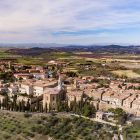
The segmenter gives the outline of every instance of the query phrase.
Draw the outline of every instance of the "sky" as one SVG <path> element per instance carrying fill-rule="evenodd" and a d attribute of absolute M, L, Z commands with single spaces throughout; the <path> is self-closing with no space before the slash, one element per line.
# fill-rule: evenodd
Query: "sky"
<path fill-rule="evenodd" d="M 140 0 L 0 0 L 0 43 L 47 43 L 70 44 L 123 44 L 140 45 Z"/>

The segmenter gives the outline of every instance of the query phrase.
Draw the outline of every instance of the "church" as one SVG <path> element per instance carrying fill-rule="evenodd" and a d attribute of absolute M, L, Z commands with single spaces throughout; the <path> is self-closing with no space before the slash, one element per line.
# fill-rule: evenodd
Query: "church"
<path fill-rule="evenodd" d="M 51 88 L 51 87 L 47 89 L 46 90 L 44 94 L 43 95 L 43 109 L 46 109 L 47 106 L 47 110 L 50 110 L 57 111 L 57 101 L 60 99 L 61 95 L 65 93 L 66 91 L 62 81 L 62 77 L 60 76 L 59 75 L 58 84 L 56 87 Z"/>

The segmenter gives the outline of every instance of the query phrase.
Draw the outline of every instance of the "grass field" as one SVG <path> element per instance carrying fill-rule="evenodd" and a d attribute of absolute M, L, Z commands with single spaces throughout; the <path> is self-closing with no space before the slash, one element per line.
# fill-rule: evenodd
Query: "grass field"
<path fill-rule="evenodd" d="M 27 65 L 44 65 L 48 63 L 42 60 L 44 59 L 40 58 L 33 58 L 27 57 L 29 58 L 25 57 L 27 58 L 23 57 L 25 58 L 18 58 L 18 63 L 21 63 Z"/>
<path fill-rule="evenodd" d="M 16 55 L 14 55 L 4 51 L 0 50 L 0 58 L 10 58 L 8 57 L 15 58 L 20 57 L 22 56 Z"/>
<path fill-rule="evenodd" d="M 134 72 L 140 75 L 140 69 L 136 69 L 135 71 L 134 69 Z"/>
<path fill-rule="evenodd" d="M 124 137 L 125 139 L 123 140 L 140 140 L 140 121 L 135 121 L 133 126 L 130 127 L 125 129 L 124 133 Z"/>
<path fill-rule="evenodd" d="M 75 54 L 94 54 L 91 52 L 72 52 Z"/>
<path fill-rule="evenodd" d="M 140 74 L 138 74 L 134 72 L 132 71 L 134 70 L 118 70 L 116 71 L 112 71 L 112 73 L 117 75 L 120 76 L 126 76 L 130 78 L 140 78 Z"/>
<path fill-rule="evenodd" d="M 77 69 L 73 67 L 74 68 L 66 68 L 62 70 L 65 72 L 72 71 L 73 72 L 77 72 L 78 70 Z"/>
<path fill-rule="evenodd" d="M 120 63 L 120 65 L 130 69 L 139 69 L 140 67 L 140 63 Z"/>

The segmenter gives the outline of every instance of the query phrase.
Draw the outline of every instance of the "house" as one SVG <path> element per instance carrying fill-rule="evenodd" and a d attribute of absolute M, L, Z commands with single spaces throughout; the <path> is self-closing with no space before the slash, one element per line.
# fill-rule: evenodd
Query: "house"
<path fill-rule="evenodd" d="M 28 101 L 30 103 L 31 102 L 31 98 L 27 97 L 29 96 L 18 95 L 17 98 L 17 103 L 22 102 L 24 102 L 26 105 Z"/>
<path fill-rule="evenodd" d="M 112 139 L 113 140 L 119 140 L 117 133 L 116 135 L 115 133 Z"/>
<path fill-rule="evenodd" d="M 19 90 L 18 88 L 19 93 L 24 94 L 29 94 L 27 95 L 33 94 L 33 88 L 32 83 L 29 82 L 31 81 L 23 81 L 25 82 L 21 82 L 19 85 Z"/>
<path fill-rule="evenodd" d="M 1 95 L 0 96 L 0 102 L 3 103 L 3 102 L 6 97 L 7 96 Z"/>
<path fill-rule="evenodd" d="M 136 99 L 136 95 L 134 94 L 133 93 L 130 97 L 126 98 L 123 102 L 123 107 L 127 109 L 128 109 L 132 108 L 132 104 L 135 99 Z"/>
<path fill-rule="evenodd" d="M 11 84 L 8 88 L 8 95 L 11 96 L 14 94 L 18 93 L 18 85 Z"/>
<path fill-rule="evenodd" d="M 102 96 L 105 91 L 103 88 L 98 88 L 100 89 L 92 89 L 91 93 L 90 94 L 91 98 L 92 96 L 94 100 L 102 100 Z"/>
<path fill-rule="evenodd" d="M 17 79 L 23 78 L 21 79 L 25 80 L 30 79 L 31 76 L 32 78 L 32 74 L 28 73 L 18 73 L 14 74 L 14 77 Z"/>
<path fill-rule="evenodd" d="M 57 83 L 57 81 L 55 80 L 50 81 L 52 80 L 38 80 L 32 84 L 33 86 L 33 93 L 35 96 L 39 96 L 45 93 L 46 93 L 47 89 L 50 87 L 55 87 Z"/>
<path fill-rule="evenodd" d="M 103 120 L 104 118 L 104 112 L 99 111 L 97 112 L 96 113 L 96 119 L 99 120 Z"/>
<path fill-rule="evenodd" d="M 45 93 L 45 90 L 50 86 L 55 86 L 57 83 L 57 81 L 55 80 L 48 79 L 50 80 L 25 80 L 20 83 L 19 84 L 19 93 L 23 94 L 27 93 L 29 95 L 33 94 L 35 96 L 39 96 Z"/>
<path fill-rule="evenodd" d="M 81 90 L 75 90 L 77 89 L 73 90 L 67 91 L 66 97 L 67 95 L 67 97 L 68 102 L 69 106 L 72 101 L 77 101 L 75 102 L 81 101 L 82 97 L 84 92 Z"/>
<path fill-rule="evenodd" d="M 44 79 L 48 77 L 49 76 L 45 73 L 32 73 L 34 78 L 39 79 Z"/>
<path fill-rule="evenodd" d="M 48 62 L 48 64 L 53 65 L 57 65 L 58 63 L 56 61 L 52 60 Z"/>

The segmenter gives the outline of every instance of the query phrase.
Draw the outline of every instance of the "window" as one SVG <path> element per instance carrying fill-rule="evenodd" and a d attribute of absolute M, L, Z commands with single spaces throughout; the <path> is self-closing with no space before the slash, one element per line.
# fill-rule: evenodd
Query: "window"
<path fill-rule="evenodd" d="M 53 102 L 55 99 L 55 97 L 53 97 Z"/>

